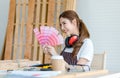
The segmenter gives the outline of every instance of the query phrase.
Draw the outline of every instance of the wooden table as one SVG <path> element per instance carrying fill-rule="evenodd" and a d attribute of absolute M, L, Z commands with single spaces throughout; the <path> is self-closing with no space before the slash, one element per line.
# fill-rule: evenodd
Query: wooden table
<path fill-rule="evenodd" d="M 31 65 L 37 64 L 41 64 L 40 61 L 33 61 L 26 59 L 19 59 L 15 60 L 0 60 L 0 70 L 17 70 L 21 68 L 28 67 Z"/>
<path fill-rule="evenodd" d="M 93 70 L 95 71 L 83 72 L 76 72 L 68 73 L 56 76 L 57 77 L 52 77 L 55 78 L 96 78 L 100 76 L 107 75 L 108 74 L 108 70 Z"/>
<path fill-rule="evenodd" d="M 59 74 L 59 75 L 50 78 L 96 78 L 100 76 L 104 76 L 104 75 L 110 74 L 108 73 L 108 70 L 93 70 L 88 72 L 66 72 L 67 73 Z M 3 65 L 4 62 L 5 64 L 9 64 L 9 67 L 6 67 L 6 68 L 11 69 L 11 68 L 15 68 L 16 69 L 15 66 L 17 67 L 19 67 L 18 65 L 18 61 L 17 64 L 13 64 L 16 63 L 16 61 L 7 60 L 7 61 L 5 60 L 5 61 L 0 61 L 0 62 Z M 19 60 L 20 63 L 20 67 L 23 67 L 32 64 L 40 63 L 39 61 Z M 8 74 L 8 72 L 5 73 L 2 73 L 0 72 L 0 78 L 2 78 Z M 4 77 L 7 78 L 7 77 Z M 8 62 L 6 63 L 6 62 Z M 28 64 L 28 63 L 30 63 Z M 0 65 L 0 66 L 2 66 Z M 15 65 L 13 66 L 13 65 Z M 6 61 L 6 62 L 5 61 Z M 1 67 L 2 68 L 2 67 Z M 9 78 L 10 78 L 10 77 Z M 11 77 L 12 78 L 12 77 Z"/>

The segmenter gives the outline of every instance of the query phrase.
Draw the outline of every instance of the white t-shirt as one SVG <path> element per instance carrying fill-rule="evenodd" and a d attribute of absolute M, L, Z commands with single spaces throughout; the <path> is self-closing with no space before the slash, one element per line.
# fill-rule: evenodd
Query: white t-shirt
<path fill-rule="evenodd" d="M 85 65 L 89 65 L 90 66 L 93 58 L 94 50 L 92 41 L 88 38 L 86 38 L 85 40 L 84 38 L 83 44 L 80 49 L 77 55 L 77 60 L 81 59 L 79 58 L 84 58 L 88 60 L 89 62 Z M 74 48 L 66 48 L 65 51 L 66 52 L 72 53 L 73 49 Z"/>

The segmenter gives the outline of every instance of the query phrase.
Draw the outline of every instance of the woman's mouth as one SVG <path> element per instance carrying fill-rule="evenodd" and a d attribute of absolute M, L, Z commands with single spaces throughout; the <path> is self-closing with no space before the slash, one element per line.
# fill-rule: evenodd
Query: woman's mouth
<path fill-rule="evenodd" d="M 65 30 L 62 31 L 65 33 L 67 33 L 67 31 Z"/>

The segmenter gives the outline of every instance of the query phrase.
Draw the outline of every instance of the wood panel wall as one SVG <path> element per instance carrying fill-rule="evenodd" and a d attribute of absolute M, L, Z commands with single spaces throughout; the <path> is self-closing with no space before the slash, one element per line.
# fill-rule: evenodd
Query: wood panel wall
<path fill-rule="evenodd" d="M 8 19 L 8 23 L 6 32 L 5 45 L 4 43 L 3 58 L 1 59 L 26 59 L 35 60 L 39 60 L 45 63 L 49 62 L 50 61 L 50 57 L 48 55 L 44 55 L 43 51 L 42 50 L 40 45 L 35 37 L 34 32 L 33 34 L 33 29 L 37 27 L 38 28 L 43 25 L 48 26 L 53 26 L 59 30 L 59 23 L 58 18 L 61 12 L 62 12 L 69 9 L 75 10 L 76 2 L 76 0 L 10 0 L 9 15 Z M 56 49 L 60 48 L 61 47 L 57 47 Z"/>

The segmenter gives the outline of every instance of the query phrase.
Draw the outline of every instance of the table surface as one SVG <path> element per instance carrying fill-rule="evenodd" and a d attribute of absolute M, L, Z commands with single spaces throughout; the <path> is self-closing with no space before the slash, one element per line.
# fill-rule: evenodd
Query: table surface
<path fill-rule="evenodd" d="M 10 72 L 1 71 L 0 74 L 0 78 L 37 78 L 35 77 L 39 78 L 43 77 L 41 78 L 49 78 L 47 77 L 52 78 L 96 78 L 102 76 L 108 75 L 109 74 L 107 70 L 96 70 L 96 71 L 82 72 L 68 72 L 62 73 L 59 71 L 41 71 L 43 72 L 39 71 L 10 71 L 12 72 L 8 71 Z"/>
<path fill-rule="evenodd" d="M 27 65 L 39 64 L 38 63 L 40 64 L 40 62 L 38 61 L 22 60 L 19 60 L 19 63 L 17 59 L 17 62 L 16 60 L 14 61 L 8 60 L 10 61 L 6 60 L 4 61 L 0 61 L 0 67 L 1 68 L 0 71 L 0 78 L 36 78 L 37 75 L 37 78 L 38 78 L 42 76 L 45 77 L 47 77 L 54 78 L 52 77 L 57 78 L 91 78 L 89 77 L 94 78 L 108 74 L 108 71 L 106 70 L 94 70 L 87 72 L 69 72 L 61 73 L 58 71 L 43 71 L 41 72 L 39 68 L 36 69 L 36 67 L 34 71 L 33 67 L 31 71 L 30 69 L 32 68 Z M 5 68 L 9 69 L 10 68 L 15 68 L 16 65 L 17 67 L 18 68 L 14 70 L 18 72 L 15 73 L 14 71 L 9 71 L 9 72 L 5 70 L 1 70 L 1 69 L 5 67 Z M 42 73 L 44 73 L 45 74 L 40 74 Z M 17 64 L 17 65 L 15 64 L 16 62 Z M 4 65 L 6 64 L 7 66 Z M 27 74 L 30 73 L 32 74 Z M 3 66 L 2 68 L 1 66 Z M 38 75 L 42 75 L 40 76 Z M 7 67 L 8 66 L 10 67 Z"/>

